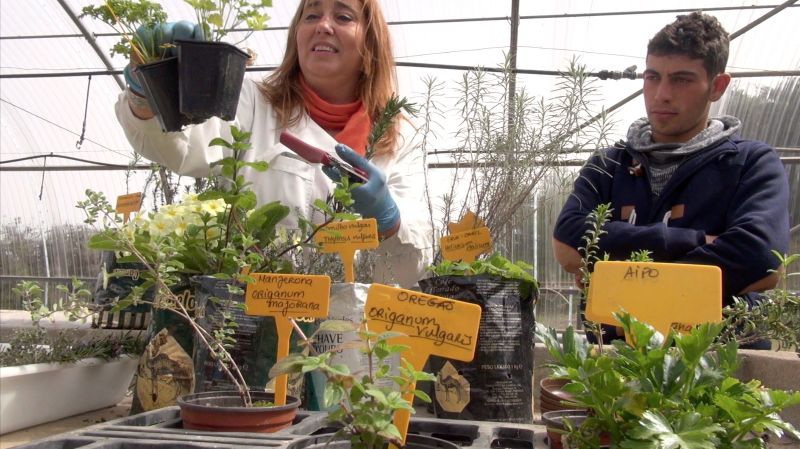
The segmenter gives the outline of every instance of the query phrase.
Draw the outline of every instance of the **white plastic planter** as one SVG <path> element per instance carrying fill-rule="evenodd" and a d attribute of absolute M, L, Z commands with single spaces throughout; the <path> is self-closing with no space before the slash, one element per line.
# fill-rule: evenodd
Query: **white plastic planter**
<path fill-rule="evenodd" d="M 122 399 L 130 384 L 137 365 L 138 359 L 126 356 L 108 361 L 94 358 L 81 360 L 75 363 L 67 364 L 50 363 L 5 367 L 0 368 L 0 435 L 13 431 L 114 405 Z"/>

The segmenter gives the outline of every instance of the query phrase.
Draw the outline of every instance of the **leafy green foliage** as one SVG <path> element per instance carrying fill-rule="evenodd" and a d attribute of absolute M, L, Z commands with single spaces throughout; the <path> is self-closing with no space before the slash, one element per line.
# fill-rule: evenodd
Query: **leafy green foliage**
<path fill-rule="evenodd" d="M 652 256 L 652 252 L 648 250 L 640 250 L 632 252 L 628 260 L 632 262 L 654 262 Z"/>
<path fill-rule="evenodd" d="M 52 335 L 40 326 L 43 319 L 53 319 L 56 313 L 62 313 L 71 321 L 84 320 L 93 313 L 90 307 L 91 293 L 80 280 L 74 279 L 69 287 L 62 285 L 57 287 L 64 295 L 64 299 L 55 304 L 48 306 L 43 301 L 43 291 L 38 283 L 30 281 L 22 281 L 12 290 L 13 294 L 20 297 L 24 309 L 30 313 L 33 328 L 14 331 L 6 349 L 0 351 L 0 366 L 15 366 L 36 363 L 69 363 L 92 357 L 107 360 L 126 354 L 137 355 L 143 353 L 144 341 L 131 334 L 120 336 L 97 338 L 79 338 L 75 332 L 65 331 Z"/>
<path fill-rule="evenodd" d="M 366 158 L 371 159 L 374 155 L 376 150 L 375 147 L 376 145 L 386 133 L 398 115 L 403 111 L 410 115 L 416 115 L 417 111 L 416 105 L 408 101 L 406 97 L 400 98 L 394 93 L 389 99 L 372 128 L 368 137 L 368 141 L 366 149 Z"/>
<path fill-rule="evenodd" d="M 144 341 L 137 336 L 129 334 L 121 336 L 86 339 L 78 338 L 74 332 L 62 331 L 52 336 L 39 326 L 33 328 L 16 330 L 8 343 L 8 347 L 0 352 L 0 366 L 15 366 L 38 363 L 70 363 L 87 358 L 99 358 L 105 360 L 109 360 L 125 354 L 136 356 L 140 355 L 144 349 Z"/>
<path fill-rule="evenodd" d="M 233 29 L 244 23 L 250 30 L 240 42 L 245 40 L 252 34 L 253 30 L 262 30 L 266 28 L 266 23 L 269 17 L 263 10 L 272 6 L 272 0 L 258 0 L 254 1 L 244 0 L 185 0 L 195 11 L 197 23 L 201 25 L 205 40 L 219 42 Z"/>
<path fill-rule="evenodd" d="M 388 441 L 401 448 L 402 444 L 400 431 L 392 422 L 394 411 L 405 410 L 414 413 L 412 405 L 402 397 L 409 392 L 424 401 L 430 402 L 430 397 L 424 392 L 414 388 L 417 381 L 431 381 L 436 379 L 433 375 L 414 369 L 412 365 L 404 360 L 404 366 L 399 368 L 399 373 L 393 373 L 389 362 L 391 357 L 408 349 L 406 346 L 389 344 L 389 339 L 402 335 L 395 332 L 374 333 L 368 330 L 365 322 L 360 327 L 348 321 L 330 320 L 322 323 L 317 331 L 310 337 L 301 334 L 305 347 L 302 353 L 291 354 L 274 365 L 270 372 L 270 378 L 285 374 L 305 373 L 318 370 L 328 378 L 324 394 L 325 408 L 336 406 L 329 414 L 329 420 L 343 427 L 336 434 L 349 436 L 353 449 L 381 449 Z M 360 340 L 354 344 L 369 358 L 369 371 L 361 375 L 351 373 L 346 365 L 331 363 L 333 351 L 317 354 L 313 347 L 314 336 L 321 331 L 345 332 L 356 331 Z"/>
<path fill-rule="evenodd" d="M 317 199 L 312 206 L 323 213 L 327 221 L 346 221 L 360 218 L 360 215 L 354 212 L 353 207 L 354 201 L 352 197 L 352 190 L 362 184 L 358 183 L 351 183 L 348 177 L 344 176 L 334 183 L 334 190 L 328 202 Z"/>
<path fill-rule="evenodd" d="M 152 30 L 159 29 L 158 25 L 167 21 L 167 15 L 163 10 L 160 4 L 146 0 L 106 0 L 101 6 L 85 6 L 80 17 L 88 16 L 102 21 L 110 26 L 123 37 L 110 50 L 111 57 L 117 54 L 130 58 L 135 55 L 141 62 L 145 63 L 160 59 L 164 56 L 166 48 L 162 47 L 158 48 L 154 47 L 154 39 L 142 39 L 136 32 L 139 27 L 144 27 Z"/>
<path fill-rule="evenodd" d="M 484 274 L 488 274 L 495 275 L 510 279 L 517 279 L 533 283 L 535 287 L 539 285 L 532 274 L 533 266 L 523 261 L 512 262 L 498 253 L 495 253 L 486 258 L 482 258 L 470 263 L 458 261 L 450 261 L 444 260 L 437 264 L 433 265 L 427 268 L 437 276 L 455 275 L 460 276 L 468 276 Z"/>
<path fill-rule="evenodd" d="M 800 260 L 800 254 L 785 255 L 772 251 L 780 262 L 780 281 L 777 288 L 766 292 L 763 296 L 762 301 L 751 306 L 746 301 L 736 298 L 733 305 L 726 307 L 723 311 L 725 317 L 726 327 L 721 337 L 723 341 L 735 340 L 740 344 L 748 343 L 765 338 L 773 341 L 778 350 L 794 348 L 795 351 L 800 351 L 800 296 L 795 292 L 791 292 L 788 287 L 789 277 L 800 276 L 799 272 L 791 272 L 791 265 Z"/>
<path fill-rule="evenodd" d="M 231 126 L 232 141 L 215 137 L 209 145 L 227 148 L 226 156 L 210 165 L 220 174 L 218 182 L 209 183 L 209 188 L 196 196 L 189 196 L 180 204 L 168 205 L 146 217 L 139 216 L 124 224 L 102 193 L 87 191 L 87 199 L 77 204 L 87 215 L 86 223 L 102 225 L 103 230 L 91 238 L 89 244 L 91 248 L 118 252 L 120 262 L 135 262 L 143 265 L 142 283 L 134 287 L 130 295 L 114 304 L 114 311 L 143 302 L 144 293 L 150 289 L 156 289 L 154 297 L 158 298 L 158 306 L 177 314 L 190 324 L 242 394 L 246 404 L 250 403 L 247 385 L 228 351 L 235 342 L 232 336 L 237 325 L 231 312 L 223 311 L 219 328 L 211 334 L 196 323 L 194 318 L 170 289 L 183 275 L 204 274 L 235 281 L 228 287 L 231 295 L 243 293 L 242 285 L 253 280 L 248 271 L 288 273 L 293 271 L 291 260 L 283 256 L 309 242 L 296 242 L 277 227 L 289 214 L 289 208 L 277 202 L 257 206 L 256 196 L 242 174 L 243 170 L 266 171 L 269 165 L 262 161 L 246 161 L 243 154 L 251 149 L 250 134 Z M 230 295 L 226 298 L 210 298 L 216 302 L 230 304 Z"/>
<path fill-rule="evenodd" d="M 607 233 L 602 227 L 610 220 L 612 210 L 611 203 L 600 204 L 587 216 L 586 221 L 588 227 L 583 237 L 585 246 L 579 248 L 582 258 L 580 270 L 585 288 L 584 293 L 588 293 L 588 287 L 590 282 L 593 264 L 599 259 L 598 255 L 600 238 Z"/>
<path fill-rule="evenodd" d="M 85 322 L 86 318 L 91 316 L 92 312 L 89 306 L 92 298 L 92 292 L 85 287 L 83 282 L 77 279 L 73 279 L 70 286 L 62 285 L 55 286 L 64 296 L 52 305 L 46 305 L 43 299 L 44 291 L 36 281 L 21 281 L 12 289 L 12 293 L 21 298 L 23 310 L 29 311 L 33 326 L 38 326 L 42 319 L 52 318 L 55 313 L 63 313 L 71 322 L 80 320 Z"/>
<path fill-rule="evenodd" d="M 737 367 L 737 347 L 735 342 L 719 343 L 717 339 L 725 324 L 720 323 L 703 323 L 686 336 L 672 332 L 665 338 L 650 326 L 624 313 L 615 315 L 631 342 L 614 341 L 614 350 L 602 351 L 594 348 L 568 328 L 559 344 L 554 330 L 537 325 L 537 334 L 554 358 L 553 375 L 571 381 L 564 388 L 574 395 L 574 405 L 591 409 L 592 413 L 580 427 L 570 432 L 570 438 L 580 447 L 598 447 L 600 431 L 607 432 L 620 448 L 680 448 L 689 449 L 763 447 L 760 438 L 750 439 L 753 433 L 769 431 L 779 436 L 785 433 L 800 439 L 800 433 L 777 415 L 780 410 L 800 403 L 800 393 L 765 389 L 758 381 L 742 382 L 733 377 Z"/>

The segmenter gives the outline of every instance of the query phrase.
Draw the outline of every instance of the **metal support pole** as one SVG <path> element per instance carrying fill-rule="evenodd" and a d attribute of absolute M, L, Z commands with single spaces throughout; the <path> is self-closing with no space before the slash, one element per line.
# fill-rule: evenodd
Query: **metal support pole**
<path fill-rule="evenodd" d="M 784 9 L 793 5 L 798 0 L 788 0 L 782 4 L 777 6 L 757 19 L 740 29 L 730 34 L 729 40 L 732 40 L 736 38 L 775 15 Z M 603 116 L 603 114 L 607 114 L 619 108 L 628 102 L 637 97 L 644 91 L 640 89 L 613 105 L 602 113 L 596 115 L 584 123 L 568 133 L 565 137 L 568 137 L 590 125 Z"/>
<path fill-rule="evenodd" d="M 62 7 L 66 13 L 80 31 L 86 40 L 101 60 L 108 70 L 113 70 L 114 68 L 111 62 L 97 43 L 93 35 L 88 31 L 84 25 L 72 10 L 70 6 L 68 5 L 66 0 L 58 0 L 58 2 Z M 115 74 L 114 78 L 121 90 L 125 90 L 125 84 L 121 77 Z"/>
<path fill-rule="evenodd" d="M 510 138 L 514 133 L 513 124 L 515 119 L 514 115 L 516 92 L 517 49 L 518 47 L 519 13 L 519 0 L 512 0 L 512 11 L 510 21 L 510 40 L 508 60 L 510 70 L 508 84 L 508 132 Z"/>

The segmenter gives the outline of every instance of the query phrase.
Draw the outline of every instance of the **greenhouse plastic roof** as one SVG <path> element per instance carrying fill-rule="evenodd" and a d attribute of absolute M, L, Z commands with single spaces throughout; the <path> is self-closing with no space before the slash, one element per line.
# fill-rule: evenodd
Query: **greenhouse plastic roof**
<path fill-rule="evenodd" d="M 111 72 L 70 15 L 78 15 L 84 6 L 100 1 L 68 0 L 4 0 L 0 2 L 0 110 L 0 162 L 52 154 L 111 164 L 127 164 L 133 154 L 113 114 L 113 104 L 121 89 L 114 76 L 127 62 L 119 57 L 111 58 Z M 521 0 L 517 64 L 519 69 L 551 71 L 563 70 L 575 55 L 590 71 L 619 70 L 635 65 L 642 71 L 647 40 L 682 10 L 709 9 L 730 32 L 739 30 L 777 6 L 777 1 L 743 0 L 715 0 L 655 1 Z M 381 0 L 385 14 L 391 25 L 395 55 L 399 63 L 412 63 L 496 67 L 502 64 L 509 40 L 511 1 L 445 0 Z M 127 183 L 122 171 L 41 171 L 42 166 L 88 165 L 81 161 L 48 158 L 6 163 L 0 167 L 27 166 L 36 171 L 0 171 L 0 214 L 3 220 L 66 222 L 79 218 L 73 206 L 87 188 L 103 191 L 112 199 L 141 183 L 141 173 Z M 732 41 L 728 70 L 732 72 L 795 71 L 800 67 L 800 9 L 796 3 Z M 256 68 L 274 67 L 281 60 L 286 38 L 286 29 L 299 0 L 273 0 L 268 30 L 257 32 L 245 43 L 259 55 Z M 432 76 L 449 83 L 459 79 L 463 71 L 399 66 L 400 94 L 412 97 L 422 91 L 422 78 Z M 639 89 L 642 81 L 620 80 L 600 83 L 601 101 L 607 108 Z M 106 57 L 116 38 L 109 27 L 90 18 L 78 19 Z M 545 75 L 520 75 L 519 82 L 535 95 L 548 95 L 555 77 Z M 620 132 L 644 111 L 640 97 L 619 109 Z M 171 20 L 194 18 L 190 8 L 181 0 L 161 1 Z M 782 77 L 746 78 L 755 85 L 775 85 Z M 261 78 L 265 71 L 248 73 Z"/>

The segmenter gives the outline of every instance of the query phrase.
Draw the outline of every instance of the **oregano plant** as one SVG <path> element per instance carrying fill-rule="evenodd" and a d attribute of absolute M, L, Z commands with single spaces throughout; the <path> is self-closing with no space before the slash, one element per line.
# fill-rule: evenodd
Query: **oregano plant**
<path fill-rule="evenodd" d="M 304 373 L 317 370 L 327 378 L 324 395 L 324 405 L 329 411 L 329 421 L 341 427 L 331 438 L 349 438 L 353 449 L 382 449 L 387 442 L 399 447 L 403 446 L 400 432 L 393 422 L 394 413 L 399 410 L 406 410 L 413 414 L 414 410 L 411 403 L 402 398 L 407 392 L 428 403 L 432 399 L 424 392 L 414 388 L 416 382 L 436 380 L 434 375 L 417 370 L 405 360 L 395 373 L 392 369 L 391 358 L 409 349 L 406 345 L 390 344 L 389 339 L 405 335 L 395 332 L 376 333 L 369 330 L 366 321 L 359 324 L 338 320 L 329 320 L 321 323 L 317 331 L 310 336 L 306 336 L 295 323 L 294 328 L 302 340 L 303 352 L 291 354 L 274 365 L 270 372 L 270 378 L 285 374 Z M 319 332 L 356 332 L 358 339 L 350 343 L 345 343 L 330 351 L 319 353 L 314 349 L 314 338 Z M 367 371 L 354 373 L 344 364 L 332 363 L 334 352 L 354 348 L 364 353 L 369 361 Z"/>

